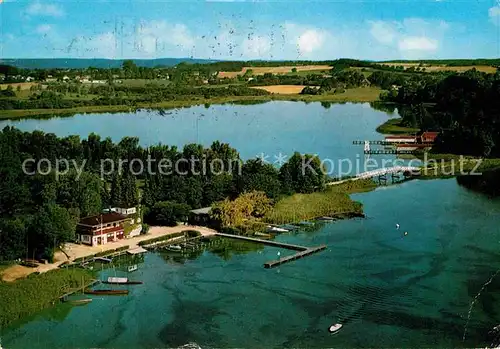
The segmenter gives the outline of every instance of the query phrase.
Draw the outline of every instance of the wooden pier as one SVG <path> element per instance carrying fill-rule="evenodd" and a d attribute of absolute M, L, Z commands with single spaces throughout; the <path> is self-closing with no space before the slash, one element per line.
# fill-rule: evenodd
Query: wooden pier
<path fill-rule="evenodd" d="M 389 149 L 381 149 L 377 150 L 366 150 L 365 149 L 364 154 L 375 155 L 396 154 L 413 154 L 417 151 L 415 150 L 407 150 Z"/>
<path fill-rule="evenodd" d="M 268 240 L 259 239 L 245 236 L 236 235 L 220 233 L 216 233 L 215 235 L 223 237 L 243 240 L 251 242 L 259 243 L 271 246 L 285 248 L 291 250 L 298 251 L 296 254 L 275 260 L 264 263 L 264 268 L 272 268 L 285 263 L 298 259 L 305 257 L 312 254 L 323 250 L 327 248 L 327 246 L 323 245 L 315 247 L 307 247 L 298 245 L 290 244 Z"/>
<path fill-rule="evenodd" d="M 355 140 L 354 142 L 353 140 L 353 145 L 362 145 L 366 144 L 367 141 L 369 143 L 367 144 L 376 145 L 394 145 L 394 142 L 391 142 L 383 140 L 379 140 L 365 141 Z"/>
<path fill-rule="evenodd" d="M 284 248 L 292 250 L 301 251 L 307 250 L 309 248 L 303 246 L 290 244 L 268 240 L 261 239 L 244 236 L 220 233 L 217 233 L 214 235 L 230 238 L 243 240 L 251 242 L 260 243 L 271 246 Z"/>
<path fill-rule="evenodd" d="M 316 247 L 308 248 L 293 255 L 281 258 L 280 259 L 271 261 L 264 263 L 264 267 L 267 268 L 272 268 L 291 261 L 305 257 L 312 254 L 326 249 L 327 247 L 326 245 L 322 245 Z"/>
<path fill-rule="evenodd" d="M 86 285 L 81 288 L 77 288 L 70 291 L 59 297 L 59 298 L 61 301 L 65 301 L 67 298 L 68 297 L 78 292 L 81 292 L 86 289 L 100 283 L 102 281 L 98 280 L 93 280 L 88 284 Z"/>

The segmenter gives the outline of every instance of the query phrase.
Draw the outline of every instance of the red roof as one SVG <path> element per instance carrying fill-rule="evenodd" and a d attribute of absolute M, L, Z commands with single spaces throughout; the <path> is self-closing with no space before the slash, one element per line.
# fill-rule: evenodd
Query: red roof
<path fill-rule="evenodd" d="M 436 138 L 439 133 L 440 132 L 435 132 L 427 131 L 422 133 L 422 137 L 432 137 Z"/>
<path fill-rule="evenodd" d="M 80 225 L 93 226 L 97 226 L 101 224 L 105 224 L 117 222 L 119 222 L 129 219 L 125 216 L 117 213 L 105 213 L 101 215 L 98 215 L 82 218 L 79 223 Z"/>

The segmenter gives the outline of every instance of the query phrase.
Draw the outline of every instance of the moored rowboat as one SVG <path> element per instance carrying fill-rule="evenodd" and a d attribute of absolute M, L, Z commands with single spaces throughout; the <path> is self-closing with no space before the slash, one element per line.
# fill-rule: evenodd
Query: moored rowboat
<path fill-rule="evenodd" d="M 111 284 L 128 285 L 136 285 L 143 284 L 143 282 L 141 281 L 124 281 L 126 282 L 118 281 L 102 281 L 103 284 Z"/>
<path fill-rule="evenodd" d="M 106 281 L 102 281 L 102 283 L 107 284 L 116 284 L 133 285 L 142 284 L 142 282 L 140 281 L 131 281 L 127 278 L 119 277 L 108 277 Z"/>
<path fill-rule="evenodd" d="M 92 299 L 80 299 L 78 300 L 73 300 L 69 301 L 70 304 L 75 305 L 84 305 L 89 303 L 92 302 Z"/>
<path fill-rule="evenodd" d="M 85 294 L 98 295 L 125 295 L 129 293 L 129 291 L 127 290 L 116 290 L 105 289 L 101 290 L 87 290 L 84 292 Z"/>

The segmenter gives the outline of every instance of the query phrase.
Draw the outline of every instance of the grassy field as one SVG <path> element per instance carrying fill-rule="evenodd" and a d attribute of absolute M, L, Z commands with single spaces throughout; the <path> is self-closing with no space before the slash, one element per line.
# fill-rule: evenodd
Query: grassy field
<path fill-rule="evenodd" d="M 402 119 L 398 118 L 394 119 L 389 119 L 388 121 L 381 125 L 376 128 L 377 133 L 388 134 L 412 134 L 420 131 L 420 129 L 416 128 L 407 127 L 402 125 L 401 124 Z"/>
<path fill-rule="evenodd" d="M 464 72 L 473 68 L 479 71 L 487 73 L 495 73 L 498 69 L 495 67 L 482 65 L 474 66 L 457 66 L 435 65 L 424 64 L 420 65 L 419 63 L 381 63 L 382 65 L 393 66 L 402 66 L 406 69 L 413 67 L 415 68 L 419 67 L 424 68 L 426 72 L 447 71 Z"/>
<path fill-rule="evenodd" d="M 13 87 L 14 91 L 17 91 L 17 87 L 20 86 L 21 88 L 21 90 L 29 90 L 33 85 L 37 85 L 39 83 L 33 82 L 24 82 L 22 83 L 14 83 L 4 84 L 0 84 L 0 90 L 2 90 L 7 89 L 7 88 L 9 85 Z"/>
<path fill-rule="evenodd" d="M 0 110 L 0 119 L 39 118 L 48 118 L 54 116 L 69 116 L 81 113 L 102 113 L 125 112 L 134 112 L 139 109 L 170 109 L 187 107 L 206 104 L 213 104 L 236 103 L 257 101 L 261 102 L 265 101 L 280 100 L 314 102 L 330 102 L 334 103 L 355 102 L 368 102 L 377 101 L 382 90 L 378 88 L 370 87 L 362 87 L 358 88 L 350 89 L 341 94 L 309 95 L 280 95 L 276 94 L 265 96 L 234 96 L 210 98 L 194 98 L 190 100 L 172 101 L 148 104 L 139 104 L 133 107 L 123 105 L 115 106 L 90 106 L 74 108 L 58 109 Z"/>
<path fill-rule="evenodd" d="M 268 67 L 243 67 L 242 71 L 236 72 L 219 72 L 218 77 L 221 78 L 234 78 L 240 75 L 244 75 L 248 70 L 252 70 L 252 75 L 262 75 L 266 73 L 279 74 L 285 74 L 292 73 L 292 69 L 296 67 L 297 73 L 301 72 L 320 71 L 327 71 L 331 69 L 331 67 L 327 65 L 305 65 L 303 66 L 290 66 Z"/>

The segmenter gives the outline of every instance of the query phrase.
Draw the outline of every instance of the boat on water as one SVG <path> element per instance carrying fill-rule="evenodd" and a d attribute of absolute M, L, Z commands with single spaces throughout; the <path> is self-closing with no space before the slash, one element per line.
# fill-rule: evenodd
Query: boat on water
<path fill-rule="evenodd" d="M 319 217 L 315 220 L 322 221 L 331 221 L 336 220 L 332 217 L 326 216 L 321 216 L 323 217 Z"/>
<path fill-rule="evenodd" d="M 165 248 L 168 250 L 178 252 L 182 250 L 182 247 L 178 245 L 170 245 Z"/>
<path fill-rule="evenodd" d="M 70 304 L 75 305 L 85 305 L 92 302 L 92 299 L 80 299 L 76 300 L 72 300 L 68 301 Z"/>
<path fill-rule="evenodd" d="M 339 331 L 343 326 L 342 324 L 334 324 L 329 327 L 329 332 L 331 333 L 335 333 Z"/>
<path fill-rule="evenodd" d="M 102 281 L 103 284 L 112 284 L 129 285 L 136 285 L 143 284 L 143 282 L 141 281 L 134 281 L 120 282 L 106 281 Z"/>
<path fill-rule="evenodd" d="M 109 278 L 105 281 L 102 281 L 102 283 L 107 284 L 114 284 L 133 285 L 141 284 L 144 282 L 140 281 L 132 281 L 127 278 L 117 277 L 107 277 Z"/>
<path fill-rule="evenodd" d="M 107 289 L 104 289 L 100 290 L 87 290 L 84 292 L 85 294 L 96 295 L 126 295 L 130 292 L 127 290 L 115 290 Z"/>
<path fill-rule="evenodd" d="M 272 226 L 268 226 L 267 229 L 268 232 L 285 233 L 290 231 L 288 230 L 283 228 Z"/>
<path fill-rule="evenodd" d="M 132 272 L 138 270 L 138 268 L 137 264 L 133 265 L 128 266 L 127 270 L 128 272 Z"/>

